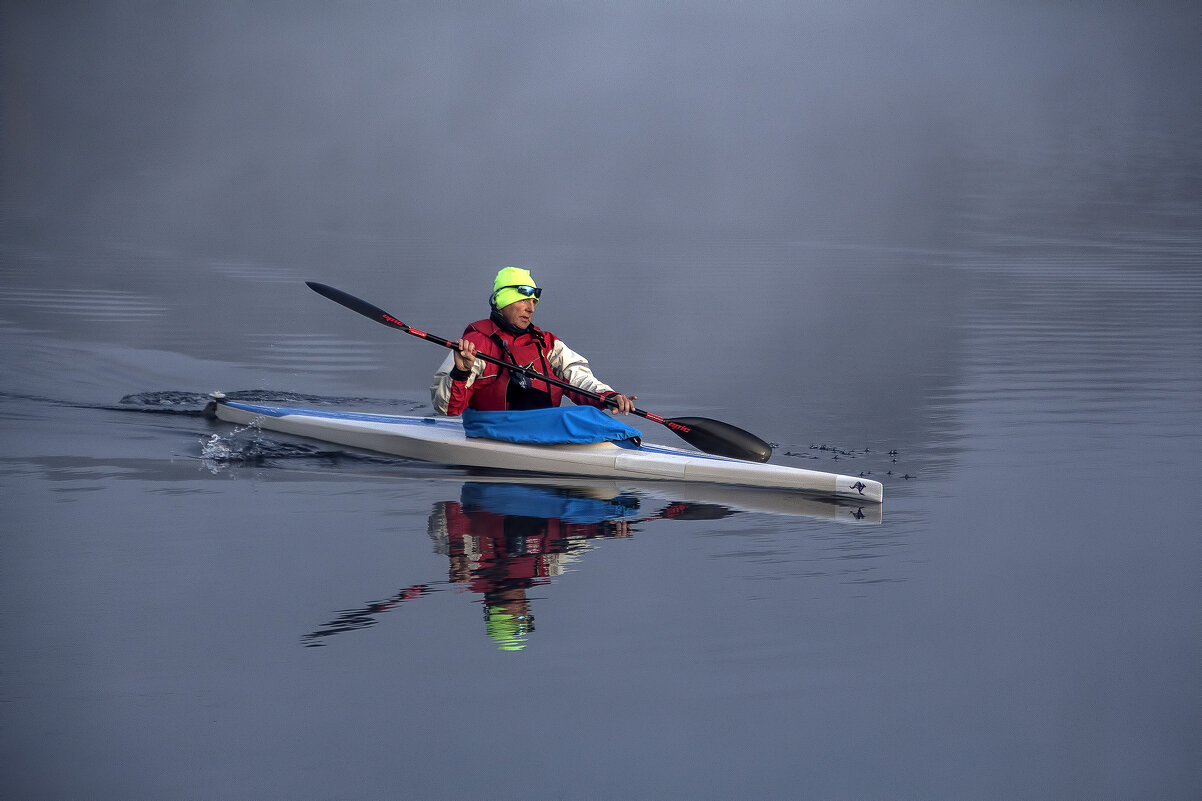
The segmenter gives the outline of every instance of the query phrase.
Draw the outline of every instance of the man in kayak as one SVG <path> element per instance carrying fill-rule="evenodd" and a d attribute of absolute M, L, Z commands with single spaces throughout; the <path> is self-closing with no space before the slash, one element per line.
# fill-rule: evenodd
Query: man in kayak
<path fill-rule="evenodd" d="M 611 404 L 604 404 L 586 396 L 567 391 L 572 403 L 608 408 L 614 403 L 618 412 L 627 414 L 633 409 L 635 396 L 621 395 L 595 377 L 586 359 L 569 348 L 554 335 L 533 325 L 531 319 L 542 292 L 526 269 L 505 266 L 496 276 L 490 301 L 491 317 L 470 324 L 434 376 L 431 393 L 434 408 L 437 414 L 456 416 L 468 408 L 484 411 L 527 410 L 559 406 L 565 391 L 559 387 L 499 367 L 476 357 L 477 352 L 551 376 L 611 400 Z"/>

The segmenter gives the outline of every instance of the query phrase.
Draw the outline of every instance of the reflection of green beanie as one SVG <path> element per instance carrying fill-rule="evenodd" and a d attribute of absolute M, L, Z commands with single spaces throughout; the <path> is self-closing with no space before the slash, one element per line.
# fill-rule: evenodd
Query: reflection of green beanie
<path fill-rule="evenodd" d="M 521 268 L 509 266 L 500 270 L 495 278 L 492 301 L 497 310 L 528 297 L 513 289 L 502 289 L 502 287 L 509 287 L 521 285 L 525 285 L 537 287 L 529 271 Z"/>
<path fill-rule="evenodd" d="M 530 629 L 528 616 L 514 615 L 501 606 L 486 606 L 486 627 L 488 636 L 496 642 L 499 650 L 512 651 L 522 650 L 526 644 L 526 636 Z"/>

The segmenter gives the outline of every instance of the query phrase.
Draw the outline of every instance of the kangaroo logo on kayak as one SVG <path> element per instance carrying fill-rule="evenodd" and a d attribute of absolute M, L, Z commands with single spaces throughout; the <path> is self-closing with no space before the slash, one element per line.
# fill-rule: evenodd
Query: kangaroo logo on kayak
<path fill-rule="evenodd" d="M 857 481 L 855 484 L 851 485 L 851 489 L 853 489 L 862 494 L 864 490 L 867 486 L 861 481 Z"/>

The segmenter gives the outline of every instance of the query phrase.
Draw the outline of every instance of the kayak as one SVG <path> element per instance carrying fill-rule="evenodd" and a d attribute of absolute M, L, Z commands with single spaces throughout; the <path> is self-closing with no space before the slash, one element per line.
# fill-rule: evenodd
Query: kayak
<path fill-rule="evenodd" d="M 748 461 L 667 446 L 633 441 L 580 444 L 526 444 L 466 436 L 461 418 L 393 415 L 268 405 L 231 400 L 215 392 L 210 412 L 223 421 L 421 461 L 468 467 L 574 476 L 704 483 L 790 490 L 874 503 L 883 501 L 883 487 L 879 482 L 865 478 Z"/>

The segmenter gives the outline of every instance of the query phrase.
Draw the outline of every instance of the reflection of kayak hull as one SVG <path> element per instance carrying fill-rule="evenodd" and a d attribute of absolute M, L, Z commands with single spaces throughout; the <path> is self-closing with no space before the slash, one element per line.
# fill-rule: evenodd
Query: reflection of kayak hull
<path fill-rule="evenodd" d="M 648 488 L 644 490 L 662 498 L 702 504 L 713 504 L 742 511 L 826 519 L 849 523 L 878 524 L 882 523 L 882 505 L 857 495 L 856 499 L 837 495 L 822 497 L 812 494 L 749 486 L 722 485 L 707 483 L 683 485 L 657 481 L 658 491 Z"/>
<path fill-rule="evenodd" d="M 707 483 L 794 490 L 871 502 L 881 502 L 884 490 L 878 481 L 783 466 L 749 462 L 659 445 L 613 444 L 530 445 L 466 437 L 459 418 L 404 416 L 354 413 L 235 402 L 219 397 L 213 406 L 218 419 L 237 424 L 252 424 L 270 430 L 428 462 L 503 470 L 550 473 L 557 475 Z"/>
<path fill-rule="evenodd" d="M 509 484 L 522 487 L 544 487 L 573 497 L 610 500 L 624 497 L 631 493 L 646 500 L 655 499 L 692 508 L 722 509 L 731 512 L 748 512 L 832 520 L 857 524 L 879 524 L 883 522 L 882 504 L 789 490 L 713 483 L 547 476 L 496 472 L 473 475 L 465 484 Z M 447 477 L 427 476 L 437 479 Z"/>

